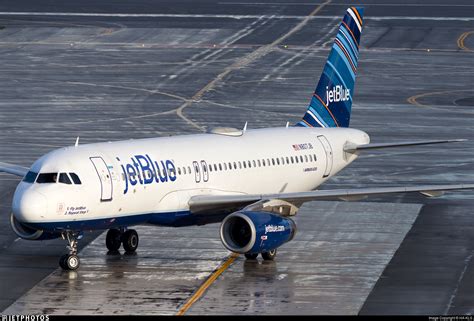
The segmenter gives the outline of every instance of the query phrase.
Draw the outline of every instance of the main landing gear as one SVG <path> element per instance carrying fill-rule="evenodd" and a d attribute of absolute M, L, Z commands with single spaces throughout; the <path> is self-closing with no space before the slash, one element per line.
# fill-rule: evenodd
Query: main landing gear
<path fill-rule="evenodd" d="M 73 271 L 78 269 L 80 265 L 80 261 L 77 255 L 77 249 L 78 239 L 82 238 L 82 234 L 78 232 L 67 231 L 62 233 L 62 238 L 68 241 L 68 247 L 69 253 L 64 255 L 60 257 L 59 264 L 62 269 L 66 270 Z"/>
<path fill-rule="evenodd" d="M 270 261 L 275 259 L 277 253 L 277 249 L 273 249 L 273 250 L 266 252 L 262 252 L 261 255 L 264 260 L 268 260 Z M 248 254 L 245 254 L 246 259 L 250 260 L 254 260 L 257 259 L 258 253 L 251 254 L 247 253 Z"/>
<path fill-rule="evenodd" d="M 118 251 L 122 244 L 124 249 L 127 253 L 133 253 L 137 249 L 139 241 L 138 235 L 136 230 L 131 229 L 127 230 L 121 229 L 111 229 L 107 232 L 106 239 L 106 246 L 109 251 Z"/>

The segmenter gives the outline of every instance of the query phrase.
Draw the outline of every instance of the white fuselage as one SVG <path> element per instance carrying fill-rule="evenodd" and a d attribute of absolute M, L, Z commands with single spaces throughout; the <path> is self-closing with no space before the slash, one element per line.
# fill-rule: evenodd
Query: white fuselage
<path fill-rule="evenodd" d="M 260 194 L 309 191 L 316 188 L 355 159 L 357 155 L 344 153 L 343 148 L 346 143 L 365 144 L 369 142 L 369 136 L 362 131 L 346 128 L 313 128 L 290 127 L 248 130 L 238 136 L 212 133 L 92 144 L 68 147 L 50 152 L 35 162 L 29 170 L 35 173 L 76 173 L 82 184 L 21 182 L 15 193 L 13 203 L 13 213 L 18 220 L 36 227 L 50 230 L 73 229 L 102 229 L 120 225 L 129 225 L 147 223 L 166 225 L 187 225 L 175 222 L 179 217 L 189 214 L 188 200 L 194 195 L 211 195 Z M 154 215 L 154 219 L 150 221 L 150 215 Z"/>

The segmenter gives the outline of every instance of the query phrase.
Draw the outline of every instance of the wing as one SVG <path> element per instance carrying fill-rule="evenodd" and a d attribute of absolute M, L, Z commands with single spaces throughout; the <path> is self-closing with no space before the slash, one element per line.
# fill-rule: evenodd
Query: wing
<path fill-rule="evenodd" d="M 350 153 L 354 153 L 358 151 L 367 150 L 381 149 L 385 148 L 402 147 L 426 145 L 445 143 L 460 142 L 467 141 L 464 139 L 453 139 L 449 140 L 434 140 L 414 141 L 410 141 L 394 143 L 374 143 L 359 145 L 349 143 L 344 147 L 344 151 Z"/>
<path fill-rule="evenodd" d="M 18 176 L 22 176 L 21 177 L 25 176 L 29 169 L 25 167 L 17 165 L 0 162 L 0 172 L 4 172 Z"/>
<path fill-rule="evenodd" d="M 299 206 L 304 202 L 320 200 L 341 200 L 348 201 L 364 199 L 369 196 L 402 193 L 406 193 L 417 192 L 429 197 L 440 196 L 444 191 L 468 189 L 474 189 L 474 184 L 468 184 L 464 185 L 428 185 L 405 187 L 389 187 L 333 190 L 318 190 L 306 192 L 252 195 L 203 195 L 193 196 L 189 202 L 190 209 L 192 213 L 201 213 L 215 209 L 232 208 L 232 209 L 241 208 L 257 202 L 263 203 L 265 201 L 278 200 Z"/>

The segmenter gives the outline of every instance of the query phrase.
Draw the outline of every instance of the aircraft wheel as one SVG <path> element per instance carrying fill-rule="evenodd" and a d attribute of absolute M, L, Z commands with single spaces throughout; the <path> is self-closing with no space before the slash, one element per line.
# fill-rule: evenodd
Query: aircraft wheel
<path fill-rule="evenodd" d="M 261 254 L 263 259 L 266 260 L 274 260 L 274 257 L 275 259 L 277 253 L 277 249 L 273 249 L 273 250 L 266 252 L 262 252 Z"/>
<path fill-rule="evenodd" d="M 125 232 L 122 237 L 123 247 L 124 248 L 126 252 L 133 252 L 137 249 L 139 241 L 138 235 L 136 231 L 132 229 L 130 229 Z"/>
<path fill-rule="evenodd" d="M 106 239 L 106 246 L 109 251 L 116 251 L 120 248 L 121 244 L 121 234 L 120 230 L 116 229 L 111 229 L 107 232 Z"/>
<path fill-rule="evenodd" d="M 78 269 L 80 265 L 80 261 L 78 256 L 73 254 L 69 255 L 66 256 L 68 257 L 64 260 L 65 266 L 66 266 L 68 270 L 73 271 Z"/>
<path fill-rule="evenodd" d="M 251 260 L 255 260 L 257 258 L 258 254 L 259 253 L 254 254 L 246 253 L 245 255 L 246 259 Z"/>
<path fill-rule="evenodd" d="M 69 255 L 70 254 L 65 254 L 60 257 L 59 262 L 60 267 L 64 270 L 68 270 L 68 268 L 66 264 L 66 260 Z"/>

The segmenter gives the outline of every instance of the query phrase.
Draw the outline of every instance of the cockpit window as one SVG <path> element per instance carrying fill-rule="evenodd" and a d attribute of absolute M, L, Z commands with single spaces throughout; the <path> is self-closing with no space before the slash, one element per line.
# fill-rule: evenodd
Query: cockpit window
<path fill-rule="evenodd" d="M 70 179 L 66 173 L 61 173 L 59 174 L 59 178 L 58 182 L 61 183 L 68 184 L 72 184 Z"/>
<path fill-rule="evenodd" d="M 58 174 L 56 173 L 40 173 L 36 181 L 36 183 L 56 183 Z"/>
<path fill-rule="evenodd" d="M 69 173 L 69 174 L 71 177 L 75 185 L 76 184 L 81 184 L 81 180 L 79 178 L 77 174 L 73 173 Z"/>
<path fill-rule="evenodd" d="M 25 182 L 29 183 L 33 183 L 35 180 L 38 174 L 37 172 L 29 171 L 25 176 L 23 180 Z"/>

